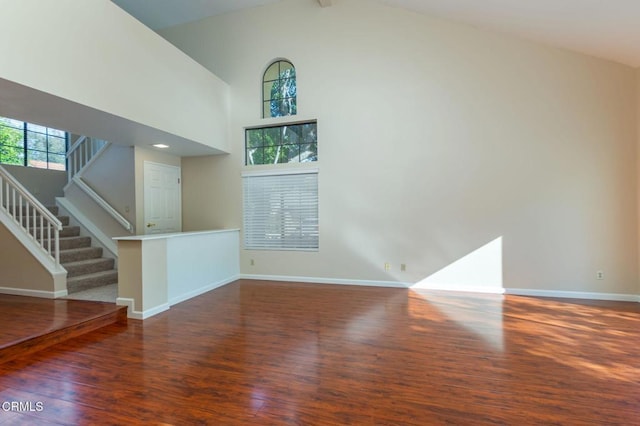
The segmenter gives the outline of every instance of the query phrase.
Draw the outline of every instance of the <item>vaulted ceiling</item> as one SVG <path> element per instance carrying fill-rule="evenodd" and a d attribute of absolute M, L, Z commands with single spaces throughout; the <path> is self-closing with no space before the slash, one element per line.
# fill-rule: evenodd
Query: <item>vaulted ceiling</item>
<path fill-rule="evenodd" d="M 471 25 L 603 58 L 640 68 L 640 0 L 537 0 L 533 1 L 519 0 L 370 0 Z M 160 29 L 216 15 L 277 2 L 281 0 L 111 0 L 152 29 Z M 343 0 L 321 0 L 322 4 L 338 3 Z"/>

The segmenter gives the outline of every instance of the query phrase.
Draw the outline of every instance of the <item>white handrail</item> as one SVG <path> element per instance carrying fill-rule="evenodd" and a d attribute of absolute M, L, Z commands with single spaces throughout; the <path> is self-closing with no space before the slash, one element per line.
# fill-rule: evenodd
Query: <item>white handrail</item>
<path fill-rule="evenodd" d="M 105 200 L 83 181 L 80 176 L 76 175 L 73 179 L 73 182 L 81 189 L 99 205 L 117 221 L 127 230 L 132 233 L 134 228 L 132 224 L 118 212 Z"/>
<path fill-rule="evenodd" d="M 49 257 L 55 261 L 56 268 L 60 266 L 59 255 L 59 233 L 62 229 L 62 223 L 27 190 L 4 168 L 0 165 L 0 209 L 4 211 Z"/>
<path fill-rule="evenodd" d="M 109 143 L 103 140 L 91 138 L 84 136 L 80 136 L 72 145 L 66 153 L 67 163 L 68 181 L 70 182 L 76 175 L 80 175 L 85 168 L 89 165 L 94 157 L 107 147 Z"/>

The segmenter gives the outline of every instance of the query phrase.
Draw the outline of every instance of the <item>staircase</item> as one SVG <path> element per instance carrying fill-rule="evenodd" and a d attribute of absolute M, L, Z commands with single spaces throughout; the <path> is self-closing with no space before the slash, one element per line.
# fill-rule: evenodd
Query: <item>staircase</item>
<path fill-rule="evenodd" d="M 63 226 L 59 239 L 60 253 L 60 263 L 67 271 L 67 290 L 69 294 L 117 283 L 118 277 L 117 271 L 114 267 L 114 259 L 103 257 L 103 248 L 91 246 L 91 237 L 85 236 L 80 236 L 80 228 L 76 226 L 69 226 L 69 216 L 58 216 L 58 207 L 47 207 L 59 220 Z"/>

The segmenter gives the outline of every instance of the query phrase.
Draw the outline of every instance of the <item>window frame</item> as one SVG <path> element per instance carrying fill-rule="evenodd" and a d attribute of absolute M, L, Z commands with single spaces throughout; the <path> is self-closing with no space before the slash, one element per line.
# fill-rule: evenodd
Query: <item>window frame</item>
<path fill-rule="evenodd" d="M 261 105 L 262 111 L 261 115 L 263 119 L 270 118 L 284 117 L 297 115 L 297 73 L 296 68 L 291 61 L 284 59 L 276 59 L 267 66 L 263 74 L 261 87 L 262 101 Z M 294 83 L 292 84 L 295 89 L 293 96 L 285 96 L 279 99 L 273 98 L 271 93 L 274 84 L 284 85 L 287 80 Z M 293 102 L 293 111 L 286 114 L 273 115 L 272 103 L 277 100 Z M 293 75 L 288 77 L 283 77 L 282 64 L 285 63 L 289 65 L 284 69 L 289 69 L 293 70 Z M 269 78 L 268 74 L 271 68 L 276 65 L 278 66 L 277 78 Z M 269 88 L 269 96 L 267 99 L 267 85 Z M 269 115 L 265 114 L 268 106 Z"/>
<path fill-rule="evenodd" d="M 287 122 L 275 124 L 257 126 L 245 127 L 244 162 L 244 166 L 262 166 L 284 164 L 301 164 L 318 162 L 318 125 L 317 120 L 304 120 L 306 121 Z M 275 148 L 287 147 L 286 152 L 282 158 L 292 159 L 289 150 L 293 149 L 294 155 L 298 156 L 297 161 L 286 161 L 264 162 L 264 153 L 266 148 Z M 283 133 L 286 128 L 294 128 L 299 126 L 302 128 L 300 134 L 293 133 L 298 137 L 297 142 L 289 140 L 288 143 L 283 143 Z M 266 144 L 265 141 L 266 138 L 265 133 L 274 129 L 279 129 L 278 142 Z M 250 132 L 262 131 L 262 143 L 258 146 L 252 146 Z M 252 155 L 258 150 L 262 150 L 263 160 L 257 162 Z M 308 149 L 303 152 L 303 147 L 312 147 L 312 149 Z M 313 128 L 308 128 L 306 134 L 304 126 L 310 126 Z M 308 154 L 303 158 L 303 153 Z"/>
<path fill-rule="evenodd" d="M 67 154 L 69 143 L 69 133 L 65 131 L 37 124 L 6 117 L 0 117 L 0 127 L 12 129 L 21 133 L 21 138 L 22 146 L 15 146 L 21 151 L 22 157 L 22 164 L 10 163 L 4 161 L 0 157 L 0 164 L 37 168 L 51 170 L 66 171 L 67 167 L 66 152 Z M 39 149 L 29 146 L 32 142 L 30 136 L 37 135 L 44 138 L 45 149 Z M 59 152 L 51 149 L 51 139 L 60 139 L 59 142 L 64 141 L 64 152 Z M 34 153 L 44 154 L 45 160 L 38 160 L 34 158 Z M 59 156 L 63 157 L 63 162 L 56 162 L 51 160 L 55 156 Z M 47 167 L 39 166 L 31 163 L 33 161 L 43 162 Z M 59 168 L 51 167 L 52 164 L 60 164 L 64 168 Z M 54 134 L 57 132 L 61 133 L 65 136 Z M 10 147 L 9 144 L 4 146 Z"/>

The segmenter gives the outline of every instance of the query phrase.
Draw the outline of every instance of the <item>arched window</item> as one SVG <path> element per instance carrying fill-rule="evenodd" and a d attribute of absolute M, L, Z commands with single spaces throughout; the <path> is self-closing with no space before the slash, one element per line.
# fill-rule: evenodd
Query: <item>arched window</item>
<path fill-rule="evenodd" d="M 263 118 L 287 116 L 297 114 L 297 102 L 296 73 L 295 68 L 292 63 L 286 60 L 276 60 L 267 68 L 263 76 Z"/>

